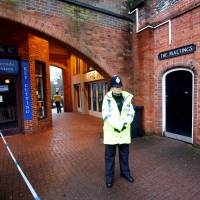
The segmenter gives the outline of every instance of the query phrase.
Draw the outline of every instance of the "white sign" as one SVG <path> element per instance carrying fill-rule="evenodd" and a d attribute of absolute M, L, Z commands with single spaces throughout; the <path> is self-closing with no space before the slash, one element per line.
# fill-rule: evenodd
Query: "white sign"
<path fill-rule="evenodd" d="M 0 92 L 5 92 L 9 91 L 8 85 L 0 85 Z"/>
<path fill-rule="evenodd" d="M 0 103 L 3 103 L 3 96 L 0 96 Z"/>

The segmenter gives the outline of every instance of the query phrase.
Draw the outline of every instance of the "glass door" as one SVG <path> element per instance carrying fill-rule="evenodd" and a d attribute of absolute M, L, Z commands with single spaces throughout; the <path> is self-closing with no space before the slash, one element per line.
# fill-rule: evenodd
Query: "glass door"
<path fill-rule="evenodd" d="M 9 134 L 16 133 L 17 130 L 15 129 L 18 129 L 18 117 L 17 98 L 17 78 L 11 77 L 7 77 L 1 76 L 0 79 L 0 128 L 5 135 Z"/>
<path fill-rule="evenodd" d="M 98 83 L 98 111 L 101 112 L 102 112 L 102 108 L 103 98 L 103 91 L 104 83 Z"/>

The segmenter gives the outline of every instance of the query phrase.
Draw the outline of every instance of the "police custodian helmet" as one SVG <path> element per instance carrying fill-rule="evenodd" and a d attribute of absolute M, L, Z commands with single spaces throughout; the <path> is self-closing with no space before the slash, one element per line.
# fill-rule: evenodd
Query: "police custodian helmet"
<path fill-rule="evenodd" d="M 113 75 L 110 81 L 110 87 L 115 87 L 119 88 L 122 87 L 122 83 L 121 79 L 118 75 L 114 75 L 114 77 Z"/>

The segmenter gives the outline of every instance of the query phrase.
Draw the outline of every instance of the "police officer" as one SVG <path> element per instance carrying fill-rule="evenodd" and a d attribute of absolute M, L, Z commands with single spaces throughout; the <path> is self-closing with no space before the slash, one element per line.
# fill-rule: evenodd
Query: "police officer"
<path fill-rule="evenodd" d="M 131 122 L 133 121 L 135 112 L 132 105 L 131 100 L 132 102 L 133 95 L 125 91 L 122 91 L 122 82 L 119 76 L 116 75 L 111 78 L 110 85 L 111 89 L 105 96 L 103 100 L 102 113 L 104 124 L 103 131 L 104 129 L 104 136 L 103 141 L 105 145 L 105 169 L 106 185 L 109 189 L 112 187 L 114 175 L 115 161 L 116 148 L 118 147 L 119 151 L 120 171 L 121 176 L 129 182 L 134 182 L 134 178 L 131 176 L 130 172 L 128 159 L 129 153 L 129 144 L 131 143 L 130 126 Z"/>

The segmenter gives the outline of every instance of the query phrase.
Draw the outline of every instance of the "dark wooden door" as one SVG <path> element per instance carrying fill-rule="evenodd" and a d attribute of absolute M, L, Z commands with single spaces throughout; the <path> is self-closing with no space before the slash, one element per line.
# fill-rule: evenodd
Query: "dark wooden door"
<path fill-rule="evenodd" d="M 188 137 L 192 137 L 192 75 L 190 72 L 186 71 L 176 71 L 171 73 L 166 76 L 166 131 L 172 133 L 177 134 Z"/>

